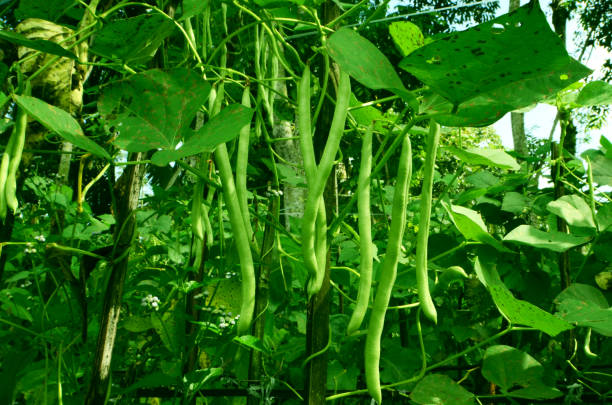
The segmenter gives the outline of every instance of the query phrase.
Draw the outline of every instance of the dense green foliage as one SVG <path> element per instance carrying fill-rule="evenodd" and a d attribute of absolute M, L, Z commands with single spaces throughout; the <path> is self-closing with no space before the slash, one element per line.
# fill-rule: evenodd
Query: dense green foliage
<path fill-rule="evenodd" d="M 505 151 L 489 126 L 507 113 L 543 102 L 558 106 L 562 144 L 571 131 L 571 112 L 612 104 L 612 86 L 604 81 L 589 81 L 590 70 L 569 56 L 535 1 L 494 20 L 492 4 L 458 8 L 451 0 L 405 2 L 394 13 L 419 15 L 397 19 L 387 13 L 388 2 L 166 0 L 144 1 L 0 0 L 0 142 L 3 146 L 0 175 L 0 404 L 162 403 L 166 404 L 370 403 L 459 404 L 498 402 L 605 403 L 612 395 L 612 310 L 610 306 L 612 278 L 612 142 L 602 137 L 599 148 L 577 155 L 549 141 L 531 142 L 528 157 Z M 452 32 L 453 25 L 475 23 L 466 31 Z M 445 10 L 420 14 L 427 6 Z"/>

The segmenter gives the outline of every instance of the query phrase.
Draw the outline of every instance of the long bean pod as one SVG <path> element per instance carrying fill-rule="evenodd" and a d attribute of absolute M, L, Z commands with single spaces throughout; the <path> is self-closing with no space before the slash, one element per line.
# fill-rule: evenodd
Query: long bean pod
<path fill-rule="evenodd" d="M 202 214 L 202 205 L 203 183 L 198 180 L 194 187 L 194 191 L 192 199 L 191 222 L 192 232 L 194 236 L 201 240 L 204 240 L 204 224 Z"/>
<path fill-rule="evenodd" d="M 380 361 L 380 346 L 386 312 L 397 273 L 397 267 L 405 228 L 407 203 L 409 190 L 409 184 L 412 172 L 412 154 L 409 136 L 405 135 L 402 144 L 402 148 L 393 200 L 391 227 L 385 256 L 379 278 L 375 299 L 371 313 L 364 351 L 366 382 L 368 393 L 380 404 L 382 400 L 382 393 L 380 383 L 379 365 Z"/>
<path fill-rule="evenodd" d="M 347 73 L 341 72 L 340 75 L 335 108 L 326 144 L 315 176 L 312 182 L 308 184 L 308 195 L 304 211 L 302 230 L 302 246 L 304 259 L 306 267 L 312 275 L 307 287 L 309 298 L 320 290 L 324 277 L 325 268 L 318 265 L 315 245 L 316 233 L 316 219 L 326 182 L 331 172 L 344 129 L 350 97 L 350 78 Z"/>
<path fill-rule="evenodd" d="M 440 136 L 440 125 L 431 119 L 430 122 L 429 131 L 426 148 L 426 156 L 424 166 L 424 177 L 422 187 L 421 196 L 419 226 L 417 239 L 416 258 L 416 273 L 418 293 L 420 305 L 424 315 L 435 323 L 437 323 L 437 312 L 431 296 L 428 282 L 427 255 L 427 248 L 429 232 L 432 198 L 433 181 L 436 155 Z"/>
<path fill-rule="evenodd" d="M 366 131 L 363 140 L 361 155 L 361 161 L 358 182 L 358 220 L 360 247 L 360 279 L 356 304 L 347 328 L 347 334 L 351 335 L 359 329 L 363 321 L 367 310 L 371 287 L 373 259 L 371 225 L 370 188 L 370 177 L 372 166 L 372 149 L 373 127 L 371 124 Z"/>
<path fill-rule="evenodd" d="M 19 108 L 16 119 L 15 127 L 15 131 L 12 136 L 15 136 L 15 140 L 12 146 L 12 148 L 5 188 L 6 204 L 14 213 L 17 209 L 18 205 L 18 201 L 16 195 L 16 182 L 17 172 L 21 159 L 23 150 L 25 143 L 27 123 L 27 113 L 21 108 Z"/>
<path fill-rule="evenodd" d="M 250 217 L 248 208 L 247 187 L 247 173 L 250 130 L 250 123 L 241 128 L 239 135 L 236 162 L 236 184 L 237 194 L 241 209 L 243 219 L 249 240 L 252 240 L 253 232 L 250 221 Z M 249 86 L 245 86 L 242 98 L 242 105 L 249 108 L 251 107 Z"/>
<path fill-rule="evenodd" d="M 237 331 L 238 335 L 247 333 L 252 322 L 255 304 L 256 281 L 254 265 L 249 240 L 245 226 L 241 209 L 237 194 L 234 178 L 227 148 L 225 143 L 218 145 L 214 152 L 215 161 L 221 179 L 223 196 L 226 203 L 231 226 L 240 262 L 241 276 L 241 302 L 240 317 L 237 327 Z M 220 85 L 213 104 L 212 113 L 214 114 L 220 111 L 222 100 L 218 99 L 224 97 L 224 90 L 223 83 Z"/>
<path fill-rule="evenodd" d="M 16 136 L 14 135 L 17 130 L 15 126 L 11 135 L 10 136 L 1 159 L 0 164 L 0 218 L 4 219 L 6 218 L 7 210 L 6 193 L 5 195 L 6 184 L 11 157 L 11 153 L 15 142 Z"/>

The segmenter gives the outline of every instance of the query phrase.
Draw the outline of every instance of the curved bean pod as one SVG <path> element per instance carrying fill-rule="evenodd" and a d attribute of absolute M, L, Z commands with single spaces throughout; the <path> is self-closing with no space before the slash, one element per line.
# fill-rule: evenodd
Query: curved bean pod
<path fill-rule="evenodd" d="M 380 373 L 379 369 L 380 357 L 380 346 L 386 312 L 391 295 L 397 272 L 397 268 L 405 227 L 409 183 L 412 172 L 412 156 L 410 139 L 406 134 L 403 141 L 393 201 L 391 225 L 386 253 L 380 274 L 374 304 L 371 312 L 368 331 L 366 339 L 364 356 L 365 360 L 366 385 L 369 393 L 378 403 L 382 403 L 382 393 L 380 383 Z"/>
<path fill-rule="evenodd" d="M 316 294 L 321 288 L 325 272 L 325 268 L 318 265 L 315 249 L 316 221 L 320 203 L 327 180 L 331 172 L 343 133 L 350 99 L 350 78 L 347 73 L 341 72 L 338 86 L 335 109 L 327 140 L 315 177 L 312 182 L 308 184 L 308 195 L 304 212 L 302 230 L 302 248 L 306 267 L 312 275 L 307 287 L 309 297 Z"/>
<path fill-rule="evenodd" d="M 361 161 L 358 182 L 358 221 L 360 244 L 360 279 L 356 304 L 347 328 L 347 334 L 351 335 L 359 329 L 362 323 L 366 313 L 371 289 L 373 260 L 371 226 L 370 187 L 370 178 L 372 167 L 372 147 L 373 127 L 371 124 L 364 135 L 361 153 Z"/>
<path fill-rule="evenodd" d="M 427 271 L 427 247 L 429 231 L 432 197 L 433 181 L 437 148 L 440 136 L 440 125 L 431 119 L 426 149 L 426 156 L 424 166 L 424 177 L 421 194 L 419 225 L 417 240 L 416 255 L 416 271 L 418 294 L 421 308 L 426 317 L 437 324 L 437 312 L 430 293 Z"/>

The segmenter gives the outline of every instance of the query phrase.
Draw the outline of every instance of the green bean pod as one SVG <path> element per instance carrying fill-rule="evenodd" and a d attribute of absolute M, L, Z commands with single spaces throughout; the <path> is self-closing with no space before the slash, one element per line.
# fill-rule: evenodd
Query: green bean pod
<path fill-rule="evenodd" d="M 214 152 L 215 161 L 221 179 L 223 196 L 226 203 L 231 226 L 240 262 L 241 276 L 241 301 L 240 318 L 237 325 L 237 332 L 239 335 L 247 333 L 249 329 L 253 319 L 255 304 L 256 282 L 254 265 L 249 240 L 245 226 L 234 180 L 232 169 L 226 145 L 227 144 L 223 143 L 218 145 Z M 224 86 L 221 82 L 213 104 L 211 114 L 212 116 L 220 111 L 224 94 Z"/>
<path fill-rule="evenodd" d="M 317 169 L 312 138 L 310 107 L 310 70 L 307 64 L 304 70 L 302 77 L 298 85 L 298 105 L 297 124 L 304 165 L 305 172 L 308 185 L 312 186 L 315 181 Z M 314 260 L 317 264 L 317 270 L 325 265 L 327 249 L 326 244 L 326 237 L 327 227 L 324 201 L 321 196 L 318 203 L 318 208 L 316 212 L 316 218 L 309 218 L 310 221 L 314 221 L 315 231 L 314 237 L 315 239 Z M 321 279 L 321 274 L 313 268 L 309 267 L 310 276 L 315 279 L 314 284 L 322 284 L 322 280 L 316 280 L 317 275 Z M 312 261 L 312 256 L 308 258 Z"/>
<path fill-rule="evenodd" d="M 203 189 L 202 182 L 198 181 L 195 185 L 194 190 L 192 201 L 191 220 L 192 233 L 200 240 L 204 240 L 204 225 L 202 215 L 202 199 Z"/>
<path fill-rule="evenodd" d="M 313 296 L 320 290 L 324 278 L 325 266 L 319 266 L 317 261 L 315 244 L 316 234 L 316 223 L 317 213 L 320 207 L 320 203 L 327 180 L 331 172 L 343 133 L 350 99 L 350 77 L 345 73 L 341 71 L 339 81 L 335 109 L 327 140 L 315 177 L 312 182 L 308 184 L 308 195 L 304 211 L 302 229 L 302 248 L 305 264 L 311 275 L 307 288 L 309 297 Z"/>
<path fill-rule="evenodd" d="M 236 182 L 237 196 L 239 201 L 243 219 L 249 240 L 252 240 L 253 232 L 251 225 L 248 206 L 247 189 L 247 171 L 248 163 L 249 141 L 251 126 L 250 128 L 250 123 L 241 128 L 239 135 L 236 162 Z M 246 107 L 250 108 L 251 104 L 249 87 L 245 85 L 242 98 L 242 104 Z"/>
<path fill-rule="evenodd" d="M 5 188 L 5 194 L 7 207 L 11 209 L 14 214 L 18 206 L 18 201 L 16 195 L 16 180 L 17 172 L 21 159 L 23 150 L 25 143 L 27 123 L 27 115 L 25 111 L 20 108 L 17 114 L 15 126 L 15 131 L 12 136 L 16 137 L 14 142 L 12 148 Z"/>
<path fill-rule="evenodd" d="M 372 164 L 372 149 L 373 127 L 371 124 L 367 129 L 363 139 L 361 154 L 361 161 L 358 180 L 358 221 L 360 245 L 360 279 L 357 298 L 354 309 L 347 328 L 347 334 L 351 335 L 359 329 L 362 323 L 366 313 L 371 290 L 373 259 L 371 225 L 370 188 Z"/>
<path fill-rule="evenodd" d="M 418 293 L 420 306 L 425 316 L 437 324 L 437 312 L 430 293 L 428 280 L 427 257 L 427 249 L 431 211 L 433 182 L 436 154 L 440 136 L 440 125 L 430 119 L 429 131 L 426 148 L 426 156 L 424 166 L 424 177 L 422 187 L 420 209 L 419 226 L 417 238 L 416 257 L 416 273 Z"/>
<path fill-rule="evenodd" d="M 368 331 L 366 339 L 364 356 L 365 362 L 366 385 L 369 393 L 378 403 L 382 403 L 382 393 L 380 383 L 379 365 L 380 361 L 380 346 L 386 312 L 397 273 L 397 269 L 406 221 L 406 211 L 409 189 L 409 184 L 412 172 L 412 155 L 410 139 L 406 134 L 402 146 L 397 178 L 393 200 L 391 227 L 385 256 L 379 278 L 374 304 L 371 312 Z"/>
<path fill-rule="evenodd" d="M 229 217 L 238 254 L 240 261 L 241 274 L 242 278 L 241 283 L 241 288 L 242 296 L 240 318 L 238 322 L 237 329 L 238 334 L 244 334 L 248 331 L 252 321 L 255 303 L 255 295 L 256 283 L 254 265 L 248 238 L 236 192 L 230 161 L 225 143 L 221 143 L 215 150 L 215 161 L 217 165 L 221 179 L 224 198 L 228 211 Z"/>
<path fill-rule="evenodd" d="M 27 116 L 23 110 L 19 107 L 14 127 L 3 154 L 0 163 L 0 218 L 4 220 L 6 218 L 7 210 L 7 187 L 9 176 L 13 166 L 14 154 L 16 145 L 22 137 L 25 139 L 25 134 L 27 122 Z M 12 186 L 14 194 L 15 187 Z M 24 148 L 21 145 L 21 150 Z"/>
<path fill-rule="evenodd" d="M 310 88 L 310 70 L 307 64 L 297 89 L 298 97 L 298 105 L 297 124 L 305 171 L 308 184 L 311 184 L 314 180 L 317 170 L 313 144 L 312 137 L 311 123 Z"/>

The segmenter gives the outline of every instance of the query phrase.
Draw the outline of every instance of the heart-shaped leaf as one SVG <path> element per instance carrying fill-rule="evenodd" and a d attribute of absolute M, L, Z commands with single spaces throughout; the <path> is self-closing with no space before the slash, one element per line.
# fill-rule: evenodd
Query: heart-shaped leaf
<path fill-rule="evenodd" d="M 118 133 L 115 143 L 121 148 L 131 152 L 141 152 L 157 148 L 174 150 L 180 139 L 191 134 L 190 125 L 198 109 L 207 101 L 210 87 L 197 73 L 183 68 L 166 72 L 159 70 L 150 70 L 133 76 L 126 80 L 115 83 L 105 90 L 98 104 L 99 112 Z"/>
<path fill-rule="evenodd" d="M 551 212 L 559 217 L 564 219 L 569 225 L 579 227 L 595 228 L 595 225 L 590 207 L 582 198 L 573 194 L 563 196 L 558 199 L 547 204 L 547 209 Z"/>
<path fill-rule="evenodd" d="M 105 25 L 96 35 L 89 51 L 102 57 L 130 64 L 143 64 L 152 59 L 163 40 L 173 32 L 175 23 L 159 14 L 143 14 L 138 16 L 114 21 Z"/>

